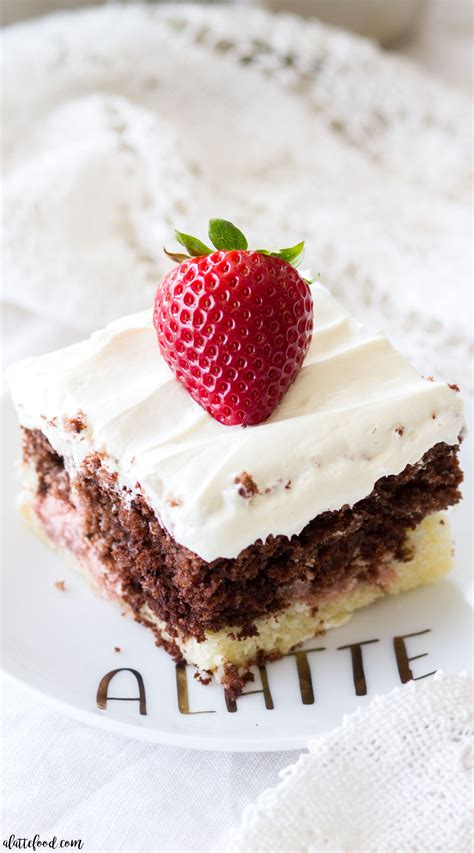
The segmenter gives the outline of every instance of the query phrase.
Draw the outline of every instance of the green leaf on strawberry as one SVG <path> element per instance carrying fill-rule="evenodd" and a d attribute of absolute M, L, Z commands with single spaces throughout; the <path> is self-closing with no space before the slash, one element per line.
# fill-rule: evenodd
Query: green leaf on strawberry
<path fill-rule="evenodd" d="M 231 251 L 236 250 L 242 250 L 244 251 L 248 249 L 248 241 L 241 231 L 229 221 L 221 219 L 211 219 L 209 222 L 209 238 L 217 250 Z"/>
<path fill-rule="evenodd" d="M 204 244 L 202 241 L 195 237 L 176 230 L 175 235 L 177 240 L 187 251 L 189 255 L 193 257 L 210 255 L 213 250 Z"/>
<path fill-rule="evenodd" d="M 208 232 L 210 240 L 216 250 L 225 251 L 248 251 L 248 241 L 244 234 L 230 221 L 222 219 L 210 219 Z M 165 249 L 166 255 L 179 264 L 190 258 L 208 256 L 215 251 L 204 243 L 198 238 L 179 231 L 175 231 L 176 239 L 186 250 L 188 254 L 177 252 L 170 252 Z M 260 254 L 280 259 L 292 266 L 297 268 L 303 260 L 305 243 L 302 241 L 292 246 L 275 251 L 263 249 L 254 250 Z M 308 285 L 313 282 L 307 281 Z"/>
<path fill-rule="evenodd" d="M 172 260 L 179 264 L 189 259 L 189 255 L 182 253 L 175 252 L 171 252 L 164 248 L 163 250 L 166 255 Z"/>
<path fill-rule="evenodd" d="M 272 251 L 261 249 L 255 250 L 258 252 L 265 255 L 278 258 L 285 261 L 296 268 L 301 262 L 304 256 L 304 249 L 305 243 L 302 241 L 294 246 L 276 251 Z"/>
<path fill-rule="evenodd" d="M 272 255 L 278 257 L 297 268 L 303 259 L 305 243 L 302 240 L 301 242 L 292 247 L 282 249 Z"/>

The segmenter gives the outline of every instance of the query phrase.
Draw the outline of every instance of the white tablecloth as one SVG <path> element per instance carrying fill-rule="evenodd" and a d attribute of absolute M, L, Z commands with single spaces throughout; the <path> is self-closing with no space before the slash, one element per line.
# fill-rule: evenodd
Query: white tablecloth
<path fill-rule="evenodd" d="M 5 814 L 2 837 L 81 840 L 85 850 L 102 851 L 260 851 L 357 853 L 364 851 L 467 853 L 470 849 L 474 719 L 471 680 L 460 677 L 441 678 L 438 674 L 433 681 L 414 682 L 373 700 L 370 706 L 349 717 L 339 729 L 310 743 L 310 752 L 298 756 L 291 752 L 234 755 L 176 749 L 137 742 L 73 721 L 53 711 L 20 687 L 6 683 L 3 695 L 9 711 L 5 716 L 4 735 L 8 745 L 3 769 Z"/>
<path fill-rule="evenodd" d="M 3 732 L 6 746 L 3 765 L 4 797 L 3 836 L 32 837 L 38 832 L 45 841 L 55 836 L 65 839 L 81 838 L 87 851 L 206 851 L 219 845 L 219 838 L 239 821 L 244 808 L 255 800 L 260 793 L 277 782 L 278 772 L 296 759 L 297 754 L 289 752 L 233 755 L 156 746 L 118 736 L 83 724 L 58 714 L 23 688 L 8 681 L 4 686 L 5 719 Z"/>
<path fill-rule="evenodd" d="M 201 753 L 140 743 L 96 730 L 59 714 L 17 684 L 8 682 L 4 687 L 4 836 L 32 837 L 38 832 L 42 838 L 82 838 L 87 850 L 162 851 L 207 850 L 218 844 L 221 834 L 237 824 L 244 808 L 266 788 L 276 784 L 278 771 L 296 759 L 292 753 L 238 755 Z M 65 306 L 43 313 L 41 303 L 30 310 L 23 290 L 18 290 L 19 304 L 15 304 L 15 293 L 9 290 L 4 308 L 5 362 L 60 346 L 78 337 L 81 325 Z M 62 82 L 60 76 L 53 81 L 56 88 Z"/>

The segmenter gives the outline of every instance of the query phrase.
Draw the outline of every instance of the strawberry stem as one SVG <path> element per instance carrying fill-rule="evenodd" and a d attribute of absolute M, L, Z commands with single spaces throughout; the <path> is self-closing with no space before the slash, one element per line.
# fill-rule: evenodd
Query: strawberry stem
<path fill-rule="evenodd" d="M 215 249 L 223 251 L 244 251 L 248 249 L 248 242 L 244 234 L 230 221 L 222 219 L 210 219 L 208 232 L 209 238 Z M 181 263 L 189 258 L 210 255 L 214 251 L 198 238 L 179 231 L 175 231 L 176 240 L 185 248 L 188 254 L 177 252 L 171 252 L 164 249 L 166 255 L 177 263 Z M 254 249 L 257 253 L 281 259 L 297 269 L 303 259 L 305 242 L 301 241 L 293 246 L 274 251 L 263 249 Z"/>

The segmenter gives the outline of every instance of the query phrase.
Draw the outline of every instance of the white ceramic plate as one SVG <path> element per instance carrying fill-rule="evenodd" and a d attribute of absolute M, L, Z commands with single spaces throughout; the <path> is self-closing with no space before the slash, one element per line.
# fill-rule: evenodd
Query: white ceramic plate
<path fill-rule="evenodd" d="M 178 669 L 164 651 L 155 647 L 152 633 L 122 615 L 117 605 L 98 599 L 79 575 L 38 541 L 26 526 L 16 508 L 15 460 L 19 457 L 19 440 L 15 417 L 9 403 L 5 405 L 3 458 L 4 466 L 4 495 L 2 517 L 4 534 L 2 660 L 4 670 L 60 707 L 63 711 L 87 722 L 145 740 L 203 749 L 237 751 L 279 750 L 303 747 L 309 738 L 338 726 L 344 715 L 367 703 L 376 693 L 385 693 L 396 687 L 409 668 L 416 679 L 440 668 L 448 672 L 471 671 L 470 540 L 472 509 L 467 500 L 451 514 L 456 544 L 456 568 L 448 580 L 392 599 L 385 599 L 356 614 L 350 623 L 306 644 L 307 655 L 291 656 L 267 666 L 262 678 L 268 682 L 266 693 L 258 692 L 240 697 L 234 709 L 227 707 L 222 688 L 213 685 L 203 686 L 194 679 L 192 667 Z M 146 715 L 140 713 L 138 678 L 133 669 L 142 679 Z M 470 470 L 470 451 L 466 441 L 462 451 L 464 469 Z M 107 708 L 98 708 L 97 693 L 102 680 L 102 704 L 108 691 Z M 124 668 L 112 678 L 106 691 L 103 679 L 109 672 Z M 249 689 L 260 690 L 263 683 L 259 672 Z M 398 663 L 393 638 L 411 634 L 398 642 Z M 55 588 L 55 581 L 65 581 L 65 592 Z M 403 644 L 410 662 L 403 660 Z"/>

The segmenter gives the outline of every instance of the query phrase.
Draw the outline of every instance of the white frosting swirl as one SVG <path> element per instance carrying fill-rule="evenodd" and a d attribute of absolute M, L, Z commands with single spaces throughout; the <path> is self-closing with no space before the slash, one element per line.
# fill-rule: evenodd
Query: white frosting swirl
<path fill-rule="evenodd" d="M 312 344 L 300 374 L 269 421 L 249 428 L 223 426 L 209 416 L 183 389 L 160 356 L 149 311 L 121 318 L 82 342 L 50 354 L 25 360 L 9 369 L 9 381 L 21 424 L 42 430 L 72 471 L 92 449 L 108 454 L 107 466 L 119 473 L 119 482 L 133 489 L 139 487 L 161 521 L 176 540 L 209 562 L 220 557 L 235 558 L 245 547 L 272 534 L 297 535 L 310 520 L 324 511 L 338 509 L 368 496 L 379 477 L 400 473 L 406 465 L 416 463 L 436 442 L 457 443 L 463 420 L 461 397 L 445 384 L 422 379 L 383 335 L 372 336 L 339 305 L 322 285 L 314 285 L 315 329 Z M 64 429 L 63 418 L 74 417 L 78 411 L 84 412 L 88 428 L 77 435 Z M 241 495 L 235 478 L 247 471 L 260 491 L 250 498 Z"/>

